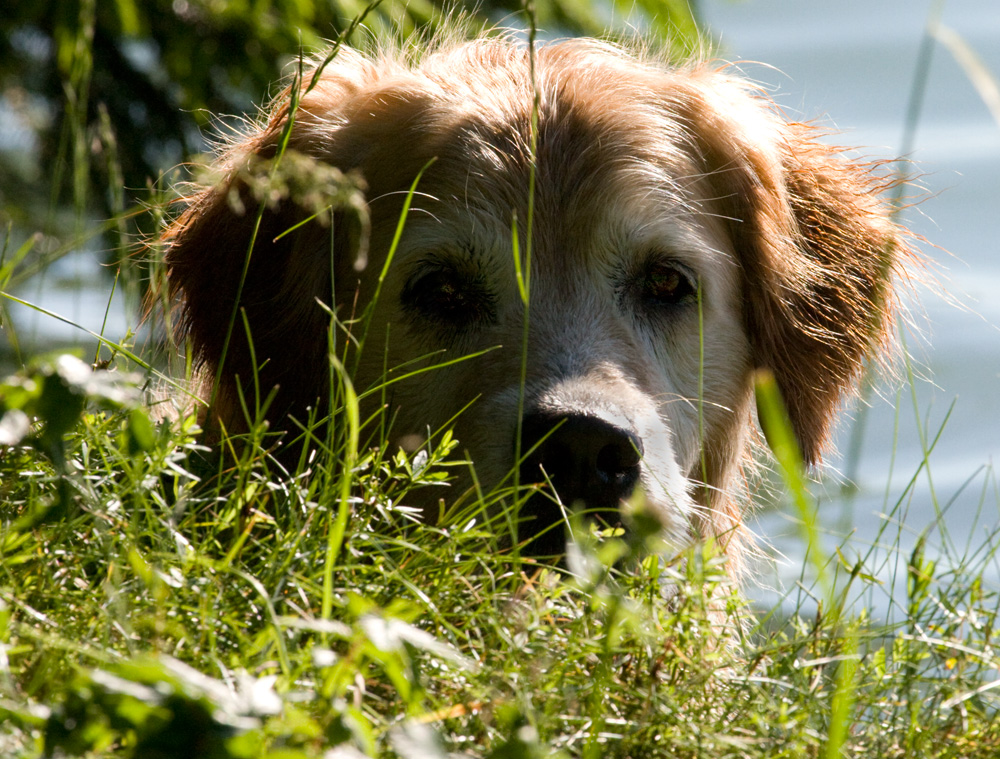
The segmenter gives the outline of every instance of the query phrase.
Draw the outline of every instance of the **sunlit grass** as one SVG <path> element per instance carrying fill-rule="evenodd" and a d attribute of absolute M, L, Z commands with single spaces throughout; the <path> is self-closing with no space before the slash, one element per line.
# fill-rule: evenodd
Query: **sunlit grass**
<path fill-rule="evenodd" d="M 412 487 L 445 488 L 459 446 L 447 432 L 430 448 L 409 456 L 376 443 L 345 457 L 346 439 L 289 473 L 266 453 L 268 437 L 256 430 L 228 457 L 202 447 L 192 418 L 151 425 L 130 379 L 64 359 L 27 370 L 2 385 L 4 447 L 0 456 L 2 701 L 5 756 L 321 756 L 335 747 L 347 756 L 625 756 L 993 756 L 1000 743 L 995 721 L 997 656 L 992 649 L 998 597 L 987 572 L 995 565 L 995 546 L 931 557 L 923 540 L 904 557 L 907 591 L 892 622 L 872 617 L 851 598 L 886 592 L 877 578 L 879 556 L 822 555 L 821 540 L 813 544 L 817 581 L 804 588 L 802 613 L 784 604 L 775 617 L 747 609 L 708 547 L 674 558 L 643 551 L 643 541 L 601 537 L 578 525 L 565 572 L 534 563 L 511 552 L 508 515 L 523 495 L 507 490 L 468 498 L 439 525 L 426 525 L 405 504 Z M 330 543 L 345 502 L 349 517 Z M 772 440 L 782 422 L 764 418 Z"/>

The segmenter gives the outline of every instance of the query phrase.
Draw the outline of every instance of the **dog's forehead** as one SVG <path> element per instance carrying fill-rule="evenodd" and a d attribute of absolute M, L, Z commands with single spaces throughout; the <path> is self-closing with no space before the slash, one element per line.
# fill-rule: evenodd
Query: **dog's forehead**
<path fill-rule="evenodd" d="M 524 249 L 530 200 L 532 196 L 532 245 L 554 266 L 561 260 L 587 258 L 593 263 L 622 260 L 627 254 L 646 255 L 655 249 L 683 258 L 686 251 L 705 252 L 707 235 L 716 231 L 709 194 L 702 191 L 693 159 L 672 145 L 661 145 L 660 120 L 631 121 L 631 129 L 581 124 L 586 114 L 540 119 L 537 159 L 532 185 L 530 158 L 507 148 L 517 145 L 513 122 L 469 120 L 462 138 L 449 145 L 428 172 L 412 205 L 418 212 L 411 230 L 417 248 L 436 247 L 443 240 L 455 241 L 465 254 L 482 259 L 510 260 L 515 228 Z"/>
<path fill-rule="evenodd" d="M 655 248 L 681 258 L 687 250 L 703 251 L 714 243 L 712 195 L 683 104 L 691 75 L 637 64 L 603 48 L 563 42 L 540 51 L 533 84 L 527 56 L 506 48 L 494 58 L 461 48 L 409 70 L 376 74 L 367 87 L 353 95 L 338 128 L 326 132 L 331 142 L 329 160 L 344 167 L 357 167 L 368 181 L 374 225 L 391 240 L 406 197 L 412 202 L 400 259 L 443 248 L 509 268 L 515 224 L 523 246 L 532 198 L 533 245 L 554 268 L 567 256 L 620 260 L 631 251 L 640 256 Z M 417 174 L 421 174 L 414 193 L 408 194 Z M 323 140 L 323 128 L 313 138 Z"/>
<path fill-rule="evenodd" d="M 470 101 L 458 93 L 454 98 L 437 100 L 433 107 L 443 112 L 433 121 L 445 126 L 453 138 L 439 143 L 443 172 L 477 181 L 492 198 L 491 181 L 515 186 L 523 198 L 531 165 L 535 167 L 536 190 L 547 195 L 599 190 L 603 172 L 628 166 L 647 167 L 664 174 L 683 176 L 696 171 L 683 131 L 682 116 L 676 113 L 662 90 L 669 87 L 670 77 L 662 77 L 659 89 L 648 79 L 613 70 L 604 78 L 592 75 L 584 80 L 563 68 L 552 72 L 541 69 L 536 93 L 526 81 L 517 82 L 513 71 L 511 81 L 489 79 L 489 91 Z"/>
<path fill-rule="evenodd" d="M 532 152 L 531 91 L 517 86 L 473 102 L 437 101 L 435 123 L 448 126 L 449 139 L 436 139 L 434 161 L 421 181 L 415 204 L 445 227 L 469 224 L 471 237 L 509 238 L 515 223 L 523 233 L 528 215 L 529 197 L 533 197 L 534 227 L 567 244 L 576 237 L 592 240 L 601 234 L 628 237 L 697 214 L 700 195 L 696 186 L 702 174 L 696 158 L 677 135 L 681 129 L 675 117 L 655 95 L 638 90 L 624 98 L 620 82 L 607 93 L 591 88 L 584 92 L 564 81 L 551 81 L 539 100 L 536 145 Z"/>

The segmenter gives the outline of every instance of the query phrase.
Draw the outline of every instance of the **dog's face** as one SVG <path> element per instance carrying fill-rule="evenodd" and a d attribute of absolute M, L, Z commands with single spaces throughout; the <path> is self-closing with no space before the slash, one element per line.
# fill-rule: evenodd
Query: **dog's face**
<path fill-rule="evenodd" d="M 745 421 L 751 363 L 742 321 L 740 270 L 711 194 L 691 160 L 665 149 L 653 137 L 669 126 L 661 115 L 632 107 L 599 127 L 608 104 L 570 97 L 551 106 L 559 117 L 540 119 L 532 223 L 528 323 L 516 272 L 514 250 L 526 260 L 530 157 L 514 146 L 528 144 L 531 102 L 528 91 L 506 93 L 512 100 L 478 111 L 461 102 L 435 108 L 451 129 L 435 129 L 432 145 L 409 144 L 418 160 L 436 158 L 419 181 L 401 244 L 385 281 L 370 334 L 384 337 L 385 346 L 369 344 L 357 380 L 361 388 L 380 381 L 384 365 L 413 367 L 420 356 L 433 356 L 435 362 L 486 352 L 393 386 L 389 403 L 395 411 L 394 430 L 405 446 L 413 448 L 469 404 L 455 422 L 456 434 L 484 483 L 498 483 L 516 464 L 518 408 L 525 408 L 521 454 L 543 441 L 522 469 L 522 482 L 552 481 L 567 507 L 579 500 L 611 521 L 619 503 L 638 483 L 676 541 L 688 541 L 693 512 L 688 482 L 701 480 L 702 429 L 723 427 L 736 410 Z M 375 250 L 385 250 L 400 214 L 398 200 L 407 188 L 389 186 L 371 194 Z M 536 529 L 561 521 L 560 505 L 543 495 L 533 502 Z M 382 262 L 374 260 L 362 275 L 362 294 L 373 292 Z M 349 279 L 339 300 L 348 303 L 355 283 Z M 555 550 L 564 531 L 560 527 L 548 534 Z M 517 117 L 498 124 L 496 107 Z M 521 401 L 521 367 L 526 358 L 524 397 Z"/>
<path fill-rule="evenodd" d="M 303 215 L 288 207 L 265 211 L 241 295 L 265 391 L 280 384 L 273 420 L 304 413 L 328 395 L 328 315 L 317 302 L 332 303 L 343 320 L 378 297 L 354 382 L 360 390 L 386 382 L 395 442 L 412 451 L 448 423 L 472 458 L 481 483 L 496 484 L 517 468 L 522 482 L 550 482 L 559 498 L 543 493 L 527 502 L 521 535 L 534 553 L 559 552 L 561 507 L 580 503 L 604 521 L 615 523 L 620 502 L 640 486 L 669 539 L 678 547 L 700 533 L 739 541 L 739 512 L 732 492 L 752 420 L 752 374 L 760 367 L 775 373 L 806 458 L 816 460 L 837 402 L 883 327 L 896 234 L 872 193 L 866 171 L 811 141 L 804 127 L 783 124 L 737 82 L 707 70 L 673 71 L 643 63 L 597 43 L 564 43 L 540 49 L 534 87 L 526 52 L 507 41 L 477 42 L 434 54 L 416 68 L 346 53 L 300 101 L 289 146 L 342 170 L 359 170 L 367 185 L 371 259 L 356 272 L 346 232 L 311 224 L 283 236 Z M 252 212 L 241 216 L 224 198 L 239 187 L 234 168 L 250 154 L 273 155 L 289 109 L 279 105 L 268 126 L 231 150 L 232 177 L 223 189 L 206 189 L 168 235 L 171 286 L 184 303 L 185 328 L 213 376 L 253 228 Z M 250 345 L 237 334 L 229 346 L 215 413 L 220 423 L 238 429 L 243 418 L 234 385 L 250 386 Z M 395 377 L 432 364 L 447 364 L 397 382 Z M 537 130 L 531 125 L 537 91 Z M 392 247 L 401 218 L 404 233 Z"/>

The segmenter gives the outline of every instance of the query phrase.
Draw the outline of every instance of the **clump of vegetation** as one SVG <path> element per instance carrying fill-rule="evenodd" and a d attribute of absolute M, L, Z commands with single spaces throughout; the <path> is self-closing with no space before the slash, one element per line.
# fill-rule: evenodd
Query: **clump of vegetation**
<path fill-rule="evenodd" d="M 10 756 L 259 757 L 385 756 L 424 757 L 994 756 L 1000 747 L 994 686 L 998 660 L 993 641 L 998 597 L 984 576 L 985 560 L 959 567 L 928 559 L 922 545 L 909 557 L 905 615 L 892 625 L 845 605 L 853 586 L 877 587 L 874 570 L 861 560 L 845 568 L 848 581 L 807 616 L 793 611 L 763 628 L 726 581 L 709 547 L 673 560 L 643 550 L 643 541 L 590 533 L 580 525 L 564 571 L 522 559 L 505 547 L 503 508 L 517 509 L 517 492 L 498 492 L 454 512 L 441 525 L 424 525 L 404 506 L 411 487 L 444 487 L 458 447 L 447 433 L 416 456 L 363 446 L 349 471 L 343 465 L 344 447 L 316 454 L 300 472 L 287 473 L 259 446 L 243 445 L 240 458 L 218 457 L 200 444 L 193 418 L 149 425 L 131 376 L 64 358 L 39 364 L 0 384 L 4 446 L 0 455 L 0 625 L 3 753 Z M 53 405 L 44 399 L 52 391 L 77 400 Z"/>

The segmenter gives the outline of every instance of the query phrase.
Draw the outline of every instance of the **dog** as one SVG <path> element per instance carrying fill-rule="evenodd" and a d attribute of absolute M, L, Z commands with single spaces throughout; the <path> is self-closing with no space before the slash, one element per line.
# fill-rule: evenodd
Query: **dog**
<path fill-rule="evenodd" d="M 211 400 L 206 426 L 229 433 L 247 430 L 255 403 L 273 429 L 294 431 L 328 407 L 343 334 L 365 320 L 365 345 L 350 376 L 359 392 L 383 384 L 393 444 L 415 452 L 433 432 L 450 425 L 485 486 L 515 478 L 538 489 L 520 508 L 518 539 L 530 555 L 551 555 L 564 550 L 564 512 L 576 505 L 608 525 L 621 523 L 621 506 L 639 488 L 668 545 L 681 548 L 700 538 L 715 538 L 736 568 L 752 543 L 743 522 L 743 474 L 755 432 L 754 377 L 761 369 L 774 375 L 805 462 L 819 461 L 836 411 L 869 356 L 887 343 L 895 285 L 908 249 L 904 232 L 891 221 L 878 168 L 820 142 L 812 126 L 788 121 L 747 81 L 711 64 L 667 65 L 650 54 L 592 40 L 563 40 L 535 48 L 502 37 L 439 45 L 418 57 L 400 51 L 368 54 L 345 48 L 285 88 L 256 124 L 228 141 L 216 163 L 220 179 L 190 195 L 185 209 L 163 234 L 170 296 Z M 294 160 L 330 172 L 365 194 L 337 202 L 325 219 L 290 194 L 265 197 L 249 178 L 256 161 L 270 167 Z M 419 505 L 433 519 L 436 491 Z M 455 493 L 471 483 L 459 477 Z"/>

